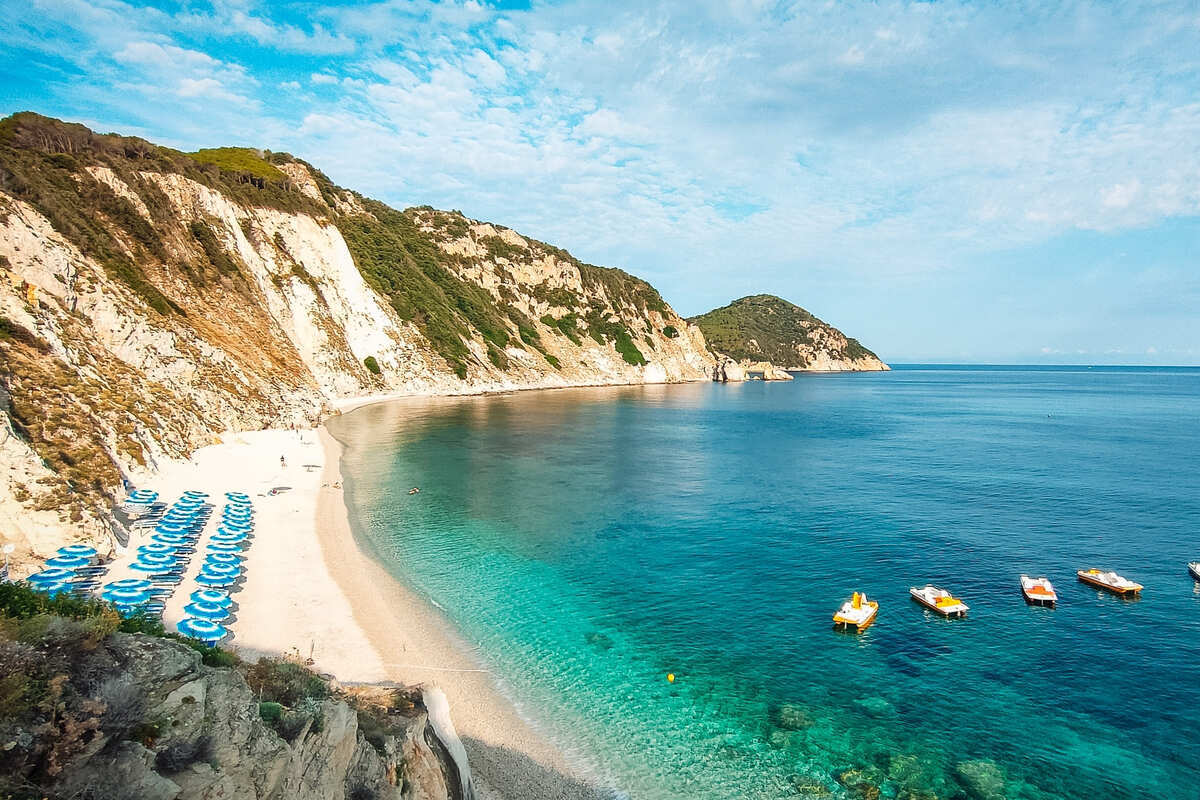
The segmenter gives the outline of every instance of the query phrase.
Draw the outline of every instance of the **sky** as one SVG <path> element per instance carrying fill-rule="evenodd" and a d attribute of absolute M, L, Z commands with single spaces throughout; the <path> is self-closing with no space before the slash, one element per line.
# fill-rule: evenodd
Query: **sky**
<path fill-rule="evenodd" d="M 144 4 L 133 0 L 0 0 L 0 115 L 27 109 L 180 148 L 243 145 L 290 152 L 317 165 L 338 183 L 399 207 L 428 204 L 499 223 L 567 249 L 584 261 L 626 269 L 652 282 L 681 314 L 697 314 L 747 294 L 774 293 L 803 306 L 894 362 L 1200 364 L 1200 6 L 1194 2 L 767 2 L 763 0 L 604 2 L 443 2 L 387 0 L 341 4 L 229 2 Z"/>

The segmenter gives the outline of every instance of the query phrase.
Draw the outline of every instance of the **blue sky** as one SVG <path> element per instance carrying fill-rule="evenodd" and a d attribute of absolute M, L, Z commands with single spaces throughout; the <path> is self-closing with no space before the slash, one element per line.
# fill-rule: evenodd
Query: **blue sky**
<path fill-rule="evenodd" d="M 698 313 L 746 294 L 771 291 L 804 306 L 895 361 L 943 361 L 1200 364 L 1200 6 L 1181 3 L 778 3 L 761 1 L 485 3 L 390 0 L 344 4 L 226 2 L 147 5 L 119 0 L 0 0 L 0 113 L 28 109 L 185 148 L 237 144 L 290 151 L 315 163 L 339 183 L 399 206 L 427 203 L 500 223 L 567 248 L 586 261 L 625 268 L 652 281 L 682 314 Z"/>

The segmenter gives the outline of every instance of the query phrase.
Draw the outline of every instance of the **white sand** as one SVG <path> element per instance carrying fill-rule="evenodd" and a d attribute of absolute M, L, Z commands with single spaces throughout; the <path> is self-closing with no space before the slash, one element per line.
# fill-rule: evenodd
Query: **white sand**
<path fill-rule="evenodd" d="M 314 659 L 314 668 L 343 682 L 392 682 L 433 685 L 445 691 L 455 725 L 467 749 L 481 800 L 600 797 L 598 791 L 577 777 L 560 750 L 547 741 L 516 710 L 434 607 L 401 585 L 356 546 L 348 521 L 338 468 L 339 446 L 323 428 L 301 432 L 270 430 L 232 435 L 224 443 L 200 449 L 190 461 L 170 463 L 148 485 L 170 504 L 186 489 L 208 492 L 218 511 L 227 490 L 249 493 L 255 510 L 255 534 L 246 552 L 244 586 L 234 594 L 237 609 L 229 645 L 245 657 L 294 653 Z M 164 619 L 170 629 L 181 618 L 209 537 L 216 529 L 216 513 L 200 540 L 185 578 L 169 600 Z M 108 578 L 124 577 L 138 545 L 148 542 L 150 531 L 136 532 Z M 273 497 L 266 493 L 276 486 L 289 488 Z"/>

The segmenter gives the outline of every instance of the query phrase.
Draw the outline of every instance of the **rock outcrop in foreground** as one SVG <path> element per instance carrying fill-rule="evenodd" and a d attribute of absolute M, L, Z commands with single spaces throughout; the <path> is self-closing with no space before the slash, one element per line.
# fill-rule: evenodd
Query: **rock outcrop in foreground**
<path fill-rule="evenodd" d="M 457 800 L 471 797 L 469 770 L 449 755 L 457 740 L 444 743 L 430 722 L 419 689 L 337 687 L 291 662 L 267 659 L 244 665 L 220 650 L 194 647 L 156 635 L 113 632 L 120 619 L 99 604 L 63 606 L 66 614 L 84 610 L 80 619 L 39 612 L 29 590 L 9 585 L 0 598 L 14 616 L 0 615 L 0 796 L 103 800 Z M 209 667 L 202 659 L 230 664 Z"/>
<path fill-rule="evenodd" d="M 890 369 L 877 356 L 858 342 L 798 306 L 771 295 L 757 295 L 739 299 L 726 306 L 687 320 L 699 327 L 713 351 L 738 362 L 743 372 L 769 372 L 771 367 L 794 371 L 876 371 Z"/>

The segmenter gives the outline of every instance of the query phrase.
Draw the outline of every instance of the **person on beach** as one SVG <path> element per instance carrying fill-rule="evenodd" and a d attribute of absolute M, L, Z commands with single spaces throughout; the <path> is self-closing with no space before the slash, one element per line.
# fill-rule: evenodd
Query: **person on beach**
<path fill-rule="evenodd" d="M 285 457 L 281 454 L 280 460 L 280 464 L 281 468 L 286 468 L 286 461 Z"/>

